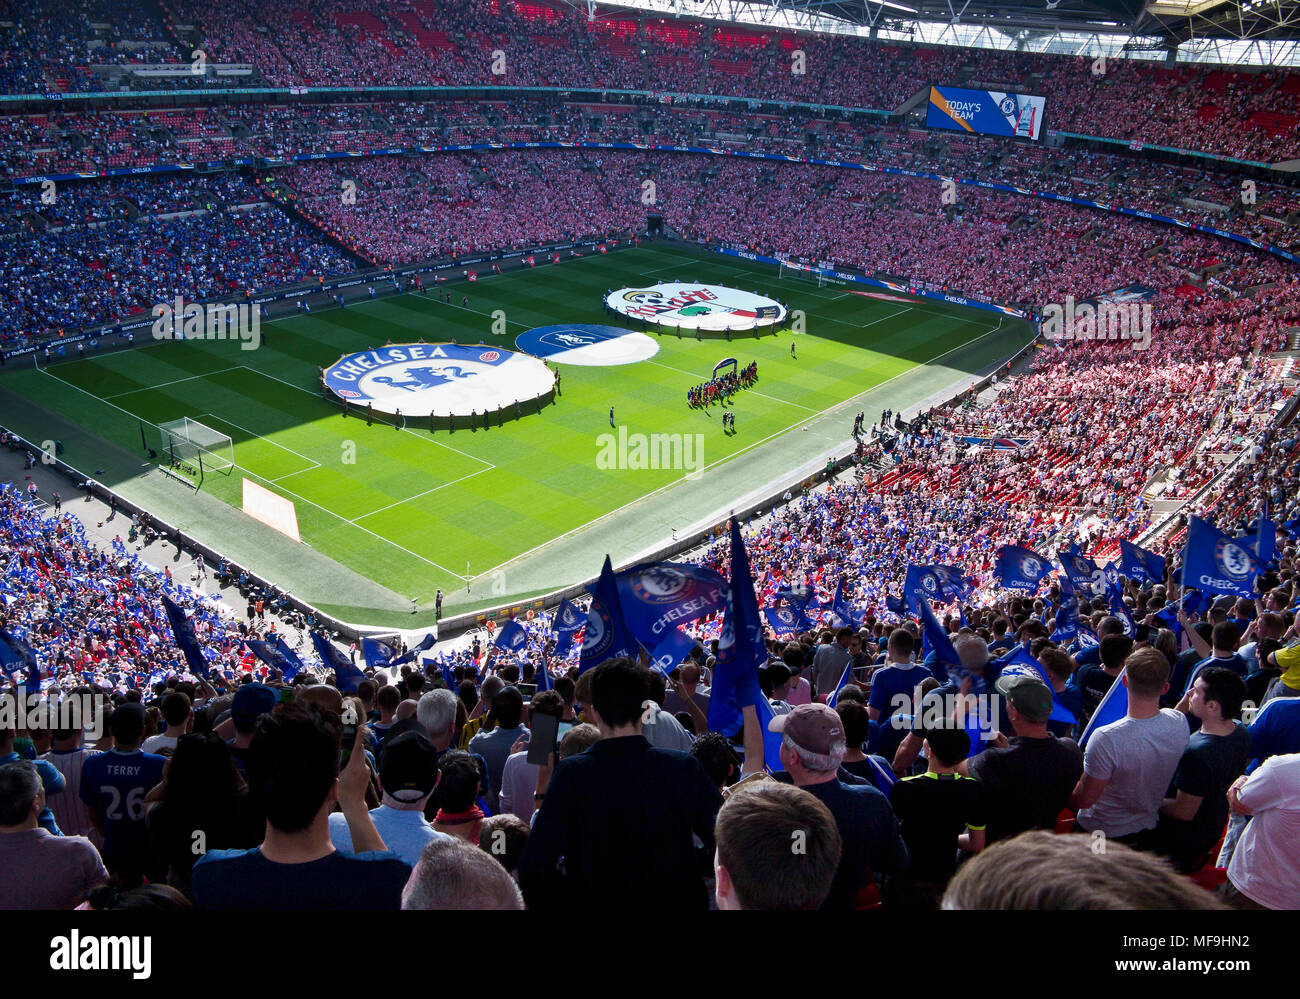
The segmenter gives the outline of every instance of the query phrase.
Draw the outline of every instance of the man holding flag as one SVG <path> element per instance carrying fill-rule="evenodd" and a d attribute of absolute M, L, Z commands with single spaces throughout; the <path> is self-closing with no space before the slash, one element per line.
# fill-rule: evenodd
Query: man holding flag
<path fill-rule="evenodd" d="M 1186 715 L 1176 710 L 1160 707 L 1160 698 L 1168 689 L 1170 666 L 1161 652 L 1147 646 L 1130 654 L 1123 672 L 1098 707 L 1081 739 L 1085 746 L 1083 773 L 1068 802 L 1077 813 L 1076 828 L 1142 848 L 1158 824 L 1160 808 L 1191 734 Z"/>

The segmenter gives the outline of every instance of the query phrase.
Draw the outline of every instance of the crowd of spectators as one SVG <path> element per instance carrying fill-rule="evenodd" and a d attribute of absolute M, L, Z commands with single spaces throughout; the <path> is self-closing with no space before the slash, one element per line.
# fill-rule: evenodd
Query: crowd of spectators
<path fill-rule="evenodd" d="M 740 726 L 711 727 L 711 699 L 724 696 L 715 620 L 690 627 L 699 644 L 664 673 L 618 658 L 585 670 L 559 655 L 545 615 L 527 622 L 535 641 L 522 653 L 489 652 L 478 640 L 450 658 L 435 649 L 411 666 L 375 668 L 348 682 L 316 663 L 292 679 L 233 660 L 251 630 L 231 628 L 209 601 L 111 553 L 87 547 L 72 515 L 46 517 L 10 491 L 0 494 L 12 594 L 4 609 L 6 630 L 27 637 L 59 672 L 25 703 L 50 713 L 0 731 L 0 908 L 563 909 L 604 885 L 654 911 L 737 908 L 924 911 L 936 908 L 1285 909 L 1299 905 L 1294 789 L 1300 757 L 1300 657 L 1286 643 L 1297 637 L 1292 540 L 1286 532 L 1253 600 L 1222 597 L 1185 609 L 1173 558 L 1163 580 L 1123 586 L 1132 635 L 1102 593 L 1066 597 L 1054 582 L 1038 595 L 972 600 L 944 622 L 956 659 L 923 646 L 915 620 L 892 624 L 869 612 L 861 624 L 766 635 L 767 660 Z M 212 666 L 210 683 L 179 670 L 155 602 L 162 590 L 189 604 Z M 1049 639 L 1065 599 L 1075 599 L 1095 644 Z M 1089 723 L 1116 683 L 1127 690 L 1127 712 L 1105 725 Z M 1028 653 L 1043 664 L 1045 679 L 1003 672 L 1005 655 Z M 1298 476 L 1292 439 L 1272 467 L 1281 494 Z M 57 710 L 74 701 L 94 706 L 84 727 Z M 1107 865 L 1086 861 L 1099 831 L 1107 840 Z M 1294 497 L 1278 509 L 1278 517 L 1299 513 Z M 767 747 L 760 714 L 781 746 Z"/>
<path fill-rule="evenodd" d="M 171 189 L 150 184 L 141 195 L 130 182 L 119 188 L 121 196 L 152 212 L 188 211 L 180 217 L 141 213 L 129 221 L 122 218 L 72 223 L 66 220 L 80 211 L 102 212 L 105 202 L 93 197 L 78 208 L 82 192 L 73 184 L 61 188 L 68 202 L 55 201 L 55 218 L 64 224 L 45 225 L 29 233 L 0 236 L 6 248 L 0 267 L 0 339 L 13 346 L 55 330 L 73 331 L 91 324 L 128 316 L 183 295 L 186 300 L 242 296 L 252 291 L 352 272 L 359 262 L 321 238 L 311 227 L 266 204 L 244 211 L 226 204 L 224 197 L 242 201 L 251 189 L 239 181 L 208 182 L 193 179 Z M 208 198 L 217 199 L 217 207 L 206 207 Z M 44 217 L 46 206 L 31 205 Z"/>
<path fill-rule="evenodd" d="M 1173 146 L 1238 158 L 1291 159 L 1300 149 L 1300 115 L 1295 78 L 1284 70 L 1243 71 L 1191 66 L 1164 67 L 1138 58 L 1107 59 L 908 45 L 845 36 L 794 34 L 675 19 L 671 22 L 603 11 L 590 21 L 582 11 L 521 2 L 407 2 L 395 6 L 357 0 L 316 0 L 312 4 L 235 2 L 217 8 L 187 0 L 163 6 L 163 21 L 155 21 L 139 0 L 124 6 L 81 0 L 77 4 L 7 2 L 6 15 L 18 24 L 0 78 L 8 92 L 86 91 L 104 85 L 91 66 L 190 60 L 191 36 L 180 37 L 180 26 L 197 25 L 199 44 L 210 61 L 254 65 L 260 78 L 274 85 L 572 85 L 770 99 L 893 111 L 930 84 L 954 83 L 959 72 L 967 85 L 1030 90 L 1048 97 L 1051 128 L 1142 144 Z M 149 86 L 189 86 L 195 81 L 149 78 Z"/>
<path fill-rule="evenodd" d="M 851 122 L 673 107 L 641 107 L 518 101 L 447 104 L 384 102 L 340 105 L 260 106 L 158 112 L 99 112 L 0 118 L 0 161 L 13 176 L 195 162 L 242 156 L 285 157 L 298 154 L 485 142 L 579 141 L 703 145 L 737 152 L 815 154 L 854 162 L 1006 184 L 1028 192 L 1047 191 L 1208 225 L 1282 247 L 1293 247 L 1300 204 L 1290 187 L 1272 180 L 1242 179 L 1235 174 L 1073 147 L 1067 150 L 1009 148 L 990 139 L 944 138 L 906 128 L 885 129 Z"/>

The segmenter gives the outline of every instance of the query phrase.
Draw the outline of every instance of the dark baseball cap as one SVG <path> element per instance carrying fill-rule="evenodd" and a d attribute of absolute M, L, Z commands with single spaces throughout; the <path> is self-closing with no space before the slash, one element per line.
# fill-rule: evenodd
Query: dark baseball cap
<path fill-rule="evenodd" d="M 1054 704 L 1054 700 L 1051 689 L 1040 679 L 1025 675 L 1006 675 L 998 678 L 995 682 L 995 689 L 1004 695 L 1010 704 L 1030 722 L 1044 722 L 1050 717 Z"/>
<path fill-rule="evenodd" d="M 425 796 L 433 790 L 438 780 L 438 751 L 429 738 L 419 732 L 409 731 L 385 740 L 380 760 L 380 776 L 384 792 L 394 797 L 416 798 Z"/>
<path fill-rule="evenodd" d="M 817 703 L 800 704 L 788 713 L 774 717 L 768 724 L 769 731 L 783 733 L 798 747 L 810 753 L 821 755 L 833 755 L 836 745 L 841 752 L 845 747 L 845 736 L 842 722 L 837 712 L 825 704 Z"/>
<path fill-rule="evenodd" d="M 271 712 L 278 702 L 278 696 L 275 690 L 265 684 L 251 683 L 239 687 L 233 695 L 230 712 L 232 719 L 240 723 L 250 723 L 256 721 L 260 716 Z"/>

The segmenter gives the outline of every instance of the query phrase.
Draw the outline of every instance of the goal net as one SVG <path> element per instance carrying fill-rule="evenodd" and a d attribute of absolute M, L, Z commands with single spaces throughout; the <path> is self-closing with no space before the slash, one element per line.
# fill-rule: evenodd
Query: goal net
<path fill-rule="evenodd" d="M 208 471 L 220 471 L 228 475 L 234 466 L 233 455 L 233 442 L 231 437 L 194 420 L 185 417 L 160 425 L 160 457 L 171 465 L 180 464 Z"/>
<path fill-rule="evenodd" d="M 779 280 L 794 279 L 806 281 L 821 287 L 825 287 L 829 285 L 843 285 L 847 283 L 842 280 L 827 276 L 825 272 L 813 266 L 786 261 L 782 261 L 779 266 Z"/>

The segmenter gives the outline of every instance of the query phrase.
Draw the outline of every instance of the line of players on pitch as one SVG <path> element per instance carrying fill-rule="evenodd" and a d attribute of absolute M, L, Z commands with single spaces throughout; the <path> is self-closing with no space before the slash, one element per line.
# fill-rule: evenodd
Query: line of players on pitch
<path fill-rule="evenodd" d="M 756 360 L 738 371 L 731 371 L 690 388 L 687 392 L 688 405 L 692 408 L 708 409 L 712 404 L 726 402 L 740 390 L 752 387 L 758 380 Z"/>

